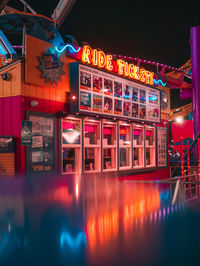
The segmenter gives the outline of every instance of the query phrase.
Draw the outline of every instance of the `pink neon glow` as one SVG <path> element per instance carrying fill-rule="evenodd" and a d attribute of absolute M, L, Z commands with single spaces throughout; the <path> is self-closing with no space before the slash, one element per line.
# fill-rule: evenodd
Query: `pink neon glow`
<path fill-rule="evenodd" d="M 141 134 L 142 130 L 139 129 L 137 130 L 134 129 L 133 131 L 133 135 L 136 136 L 142 135 Z"/>
<path fill-rule="evenodd" d="M 86 125 L 84 129 L 84 132 L 87 133 L 94 133 L 95 131 L 95 127 L 90 125 Z"/>
<path fill-rule="evenodd" d="M 111 135 L 112 131 L 109 127 L 104 127 L 103 130 L 103 134 L 106 135 Z"/>
<path fill-rule="evenodd" d="M 151 136 L 152 135 L 152 131 L 148 130 L 146 130 L 146 136 Z"/>
<path fill-rule="evenodd" d="M 65 121 L 64 123 L 63 121 L 63 129 L 74 129 L 74 124 L 73 124 L 69 122 Z"/>

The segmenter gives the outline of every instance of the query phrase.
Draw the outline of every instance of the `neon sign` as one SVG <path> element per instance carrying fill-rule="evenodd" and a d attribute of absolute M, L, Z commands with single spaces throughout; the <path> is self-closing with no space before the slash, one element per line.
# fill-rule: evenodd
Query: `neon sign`
<path fill-rule="evenodd" d="M 93 49 L 89 46 L 88 45 L 84 45 L 82 49 L 82 56 L 81 61 L 84 63 L 95 66 L 102 69 L 104 68 L 109 71 L 114 72 L 121 76 L 140 81 L 141 82 L 149 85 L 153 85 L 154 83 L 154 73 L 152 72 L 147 71 L 133 64 L 129 64 L 129 63 L 121 59 L 117 59 L 116 61 L 113 60 L 113 56 L 111 55 L 106 55 L 103 51 L 95 49 Z"/>

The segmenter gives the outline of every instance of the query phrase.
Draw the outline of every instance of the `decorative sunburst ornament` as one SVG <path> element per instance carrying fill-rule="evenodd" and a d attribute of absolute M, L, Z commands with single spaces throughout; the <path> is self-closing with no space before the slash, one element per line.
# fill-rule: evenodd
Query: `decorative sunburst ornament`
<path fill-rule="evenodd" d="M 64 62 L 61 62 L 57 54 L 43 54 L 43 56 L 41 57 L 39 57 L 40 62 L 40 66 L 36 67 L 41 70 L 42 73 L 41 78 L 45 78 L 47 84 L 48 82 L 48 80 L 51 84 L 54 82 L 55 82 L 57 86 L 58 82 L 58 80 L 62 81 L 61 76 L 62 75 L 66 74 L 65 73 L 62 68 L 64 64 Z"/>

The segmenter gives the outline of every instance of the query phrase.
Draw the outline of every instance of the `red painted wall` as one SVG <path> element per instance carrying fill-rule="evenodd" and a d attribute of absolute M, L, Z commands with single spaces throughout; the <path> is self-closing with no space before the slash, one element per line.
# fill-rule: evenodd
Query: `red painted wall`
<path fill-rule="evenodd" d="M 194 139 L 193 138 L 193 120 L 185 120 L 187 121 L 183 121 L 183 123 L 179 123 L 175 122 L 171 123 L 172 131 L 172 138 L 174 142 L 174 143 L 180 141 L 181 136 L 183 139 L 188 138 Z"/>
<path fill-rule="evenodd" d="M 11 135 L 15 137 L 16 141 L 16 173 L 25 174 L 25 147 L 21 145 L 21 120 L 26 120 L 26 112 L 27 110 L 40 112 L 56 114 L 57 111 L 67 111 L 68 109 L 66 104 L 54 101 L 49 101 L 49 100 L 33 98 L 21 96 L 15 96 L 11 97 L 6 97 L 0 98 L 0 135 Z M 37 100 L 39 103 L 37 107 L 31 107 L 29 103 L 33 100 Z M 57 157 L 59 155 L 57 150 Z M 58 125 L 58 119 L 57 121 L 57 127 Z"/>
<path fill-rule="evenodd" d="M 127 180 L 151 180 L 168 179 L 169 177 L 169 168 L 165 168 L 161 169 L 157 169 L 156 171 L 145 173 L 140 173 L 132 175 L 122 176 L 124 177 L 120 177 L 118 178 L 122 181 Z"/>
<path fill-rule="evenodd" d="M 11 135 L 15 137 L 16 143 L 16 169 L 17 173 L 19 171 L 23 173 L 25 170 L 25 158 L 23 154 L 25 154 L 25 149 L 21 144 L 21 125 L 22 115 L 21 100 L 21 96 L 14 96 L 12 97 L 8 97 L 0 98 L 0 135 Z"/>

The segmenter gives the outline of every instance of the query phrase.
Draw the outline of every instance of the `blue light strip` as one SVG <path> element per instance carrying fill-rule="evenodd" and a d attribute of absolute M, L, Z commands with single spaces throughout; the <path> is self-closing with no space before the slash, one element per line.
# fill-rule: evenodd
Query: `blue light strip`
<path fill-rule="evenodd" d="M 69 44 L 65 45 L 60 51 L 56 45 L 55 49 L 58 53 L 62 53 L 63 51 L 69 47 L 69 49 L 72 49 L 74 53 L 76 53 L 80 51 L 80 47 L 78 47 L 77 51 L 72 45 Z"/>
<path fill-rule="evenodd" d="M 69 232 L 65 231 L 66 232 L 62 232 L 60 238 L 60 243 L 61 247 L 64 247 L 66 243 L 68 246 L 69 247 L 73 249 L 77 249 L 80 248 L 82 244 L 86 245 L 86 241 L 87 243 L 85 232 L 82 231 L 80 232 L 75 236 L 71 236 L 71 234 Z"/>
<path fill-rule="evenodd" d="M 0 54 L 2 55 L 6 55 L 7 53 L 1 44 L 0 45 Z"/>
<path fill-rule="evenodd" d="M 62 0 L 61 4 L 59 5 L 58 10 L 60 9 L 64 1 L 65 0 Z"/>
<path fill-rule="evenodd" d="M 0 29 L 0 41 L 1 47 L 0 52 L 1 54 L 5 54 L 6 51 L 6 54 L 10 54 L 14 56 L 18 56 L 17 55 L 14 49 L 4 34 Z"/>
<path fill-rule="evenodd" d="M 158 99 L 157 98 L 156 96 L 151 96 L 153 97 L 149 97 L 149 100 L 153 101 Z"/>
<path fill-rule="evenodd" d="M 158 80 L 154 79 L 154 84 L 159 85 L 160 82 L 160 85 L 165 86 L 166 86 L 166 83 L 162 83 L 164 82 L 160 79 Z"/>

